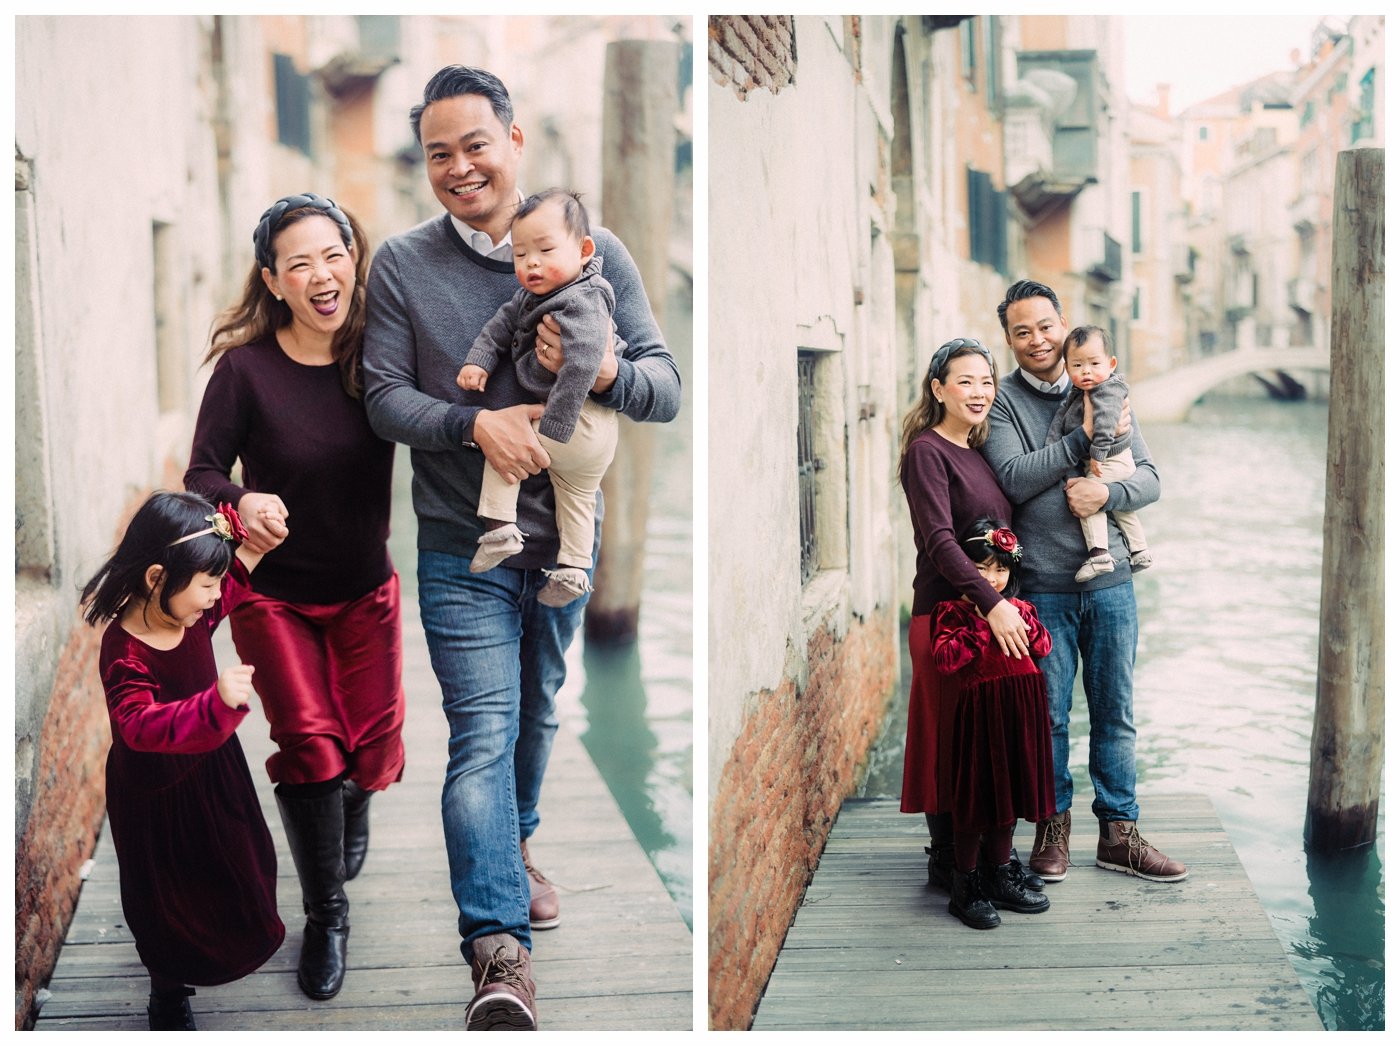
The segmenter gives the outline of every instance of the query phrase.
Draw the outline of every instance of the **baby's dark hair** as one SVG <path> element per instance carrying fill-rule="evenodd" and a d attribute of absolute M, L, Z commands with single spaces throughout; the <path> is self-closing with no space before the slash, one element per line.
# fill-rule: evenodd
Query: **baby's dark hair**
<path fill-rule="evenodd" d="M 1007 521 L 983 516 L 971 524 L 959 537 L 959 545 L 974 564 L 984 563 L 990 558 L 1009 569 L 1008 581 L 1001 594 L 1008 599 L 1019 594 L 1020 574 L 1019 564 L 1024 549 L 1010 530 Z M 1006 549 L 993 542 L 988 536 L 999 531 L 1004 532 L 1014 544 L 1013 549 Z"/>
<path fill-rule="evenodd" d="M 512 222 L 518 221 L 537 210 L 547 202 L 557 201 L 561 204 L 567 229 L 574 238 L 580 241 L 592 235 L 588 214 L 581 202 L 580 194 L 561 188 L 549 188 L 531 195 L 523 200 L 513 215 Z"/>
<path fill-rule="evenodd" d="M 220 577 L 229 569 L 236 546 L 212 532 L 175 544 L 180 539 L 211 526 L 206 518 L 214 513 L 216 507 L 200 495 L 187 492 L 155 491 L 135 513 L 114 553 L 85 586 L 80 600 L 86 623 L 95 626 L 115 618 L 131 600 L 150 600 L 144 575 L 151 564 L 161 567 L 164 581 L 157 600 L 162 611 L 169 615 L 169 598 L 187 588 L 198 572 Z"/>
<path fill-rule="evenodd" d="M 1064 348 L 1066 353 L 1072 348 L 1077 348 L 1083 345 L 1095 334 L 1101 337 L 1105 352 L 1108 356 L 1113 356 L 1113 347 L 1111 338 L 1107 330 L 1101 327 L 1093 325 L 1082 325 L 1071 330 L 1065 339 Z"/>

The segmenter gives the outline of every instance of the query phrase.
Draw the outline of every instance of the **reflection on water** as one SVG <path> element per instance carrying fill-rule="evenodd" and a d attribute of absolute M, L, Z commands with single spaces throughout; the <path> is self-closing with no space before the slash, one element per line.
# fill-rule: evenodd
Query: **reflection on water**
<path fill-rule="evenodd" d="M 1141 631 L 1135 679 L 1136 749 L 1144 834 L 1152 839 L 1152 792 L 1188 791 L 1209 794 L 1274 928 L 1328 1029 L 1373 1030 L 1384 1028 L 1384 803 L 1382 799 L 1379 845 L 1350 853 L 1312 856 L 1302 849 L 1317 665 L 1327 414 L 1325 403 L 1284 404 L 1248 397 L 1213 396 L 1193 409 L 1187 424 L 1152 424 L 1145 433 L 1162 478 L 1163 497 L 1141 514 L 1156 565 L 1135 577 Z M 863 795 L 899 795 L 908 683 L 907 651 L 904 680 L 871 761 Z M 1071 764 L 1081 789 L 1087 787 L 1088 725 L 1078 688 L 1071 725 Z"/>
<path fill-rule="evenodd" d="M 1140 785 L 1146 790 L 1188 789 L 1209 794 L 1267 912 L 1328 1029 L 1357 1030 L 1384 1028 L 1383 870 L 1380 845 L 1345 854 L 1309 856 L 1302 847 L 1316 688 L 1327 428 L 1325 403 L 1282 404 L 1262 399 L 1219 396 L 1194 408 L 1187 424 L 1149 426 L 1145 432 L 1163 479 L 1163 498 L 1143 514 L 1157 565 L 1136 577 L 1141 625 L 1135 696 Z M 1076 741 L 1071 758 L 1087 759 L 1087 732 Z M 1150 804 L 1144 803 L 1144 831 L 1150 830 Z"/>

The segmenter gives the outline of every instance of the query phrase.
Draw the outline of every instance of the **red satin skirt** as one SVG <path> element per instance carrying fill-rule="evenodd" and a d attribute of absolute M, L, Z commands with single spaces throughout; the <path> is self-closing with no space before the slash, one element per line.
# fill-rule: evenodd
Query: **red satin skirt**
<path fill-rule="evenodd" d="M 306 784 L 328 780 L 344 773 L 366 791 L 379 791 L 401 778 L 404 762 L 402 731 L 405 715 L 405 696 L 402 685 L 402 651 L 399 577 L 395 574 L 381 586 L 356 599 L 335 605 L 292 603 L 254 593 L 231 613 L 231 634 L 241 660 L 254 666 L 253 683 L 270 726 L 270 736 L 279 748 L 266 762 L 269 778 L 275 783 Z"/>

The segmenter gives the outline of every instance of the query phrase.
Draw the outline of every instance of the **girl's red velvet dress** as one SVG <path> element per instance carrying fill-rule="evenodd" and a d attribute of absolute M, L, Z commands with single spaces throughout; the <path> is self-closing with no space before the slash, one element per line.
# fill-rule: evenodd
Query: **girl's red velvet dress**
<path fill-rule="evenodd" d="M 1027 623 L 1031 656 L 1017 659 L 1006 656 L 972 603 L 961 600 L 942 602 L 937 606 L 931 631 L 931 658 L 943 685 L 938 761 L 940 795 L 951 796 L 951 811 L 958 830 L 985 832 L 1024 819 L 1038 822 L 1055 815 L 1055 801 L 1047 693 L 1043 675 L 1034 660 L 1050 653 L 1051 638 L 1030 604 L 1015 598 L 1009 600 Z"/>
<path fill-rule="evenodd" d="M 220 601 L 185 633 L 179 646 L 167 652 L 150 647 L 113 621 L 103 635 L 99 662 L 113 736 L 106 769 L 108 816 L 118 860 L 122 907 L 142 962 L 153 973 L 184 984 L 215 985 L 239 979 L 264 964 L 280 947 L 285 931 L 276 906 L 276 856 L 236 731 L 249 709 L 229 709 L 219 698 L 211 634 L 216 626 L 250 591 L 248 573 L 236 558 L 223 582 Z"/>

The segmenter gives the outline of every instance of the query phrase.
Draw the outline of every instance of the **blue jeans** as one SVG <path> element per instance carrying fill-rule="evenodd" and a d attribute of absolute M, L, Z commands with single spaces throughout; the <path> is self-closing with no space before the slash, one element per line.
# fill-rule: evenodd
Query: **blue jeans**
<path fill-rule="evenodd" d="M 470 941 L 487 934 L 510 933 L 529 949 L 529 883 L 518 847 L 539 825 L 537 803 L 557 724 L 553 700 L 565 677 L 565 654 L 582 618 L 586 595 L 559 609 L 544 606 L 534 597 L 547 580 L 542 571 L 498 567 L 480 574 L 470 573 L 470 558 L 421 549 L 417 560 L 420 610 L 433 669 L 439 682 L 449 729 L 448 761 L 442 795 L 442 813 L 452 890 L 458 907 L 463 956 L 470 962 Z"/>
<path fill-rule="evenodd" d="M 1052 638 L 1052 651 L 1040 664 L 1048 689 L 1057 812 L 1068 811 L 1073 801 L 1073 780 L 1069 770 L 1069 722 L 1075 676 L 1082 655 L 1083 683 L 1090 723 L 1089 771 L 1095 794 L 1092 810 L 1100 820 L 1137 820 L 1139 811 L 1136 799 L 1135 730 L 1133 723 L 1133 676 L 1138 628 L 1134 588 L 1130 582 L 1101 589 L 1072 593 L 1022 593 L 1021 597 L 1033 605 Z"/>

